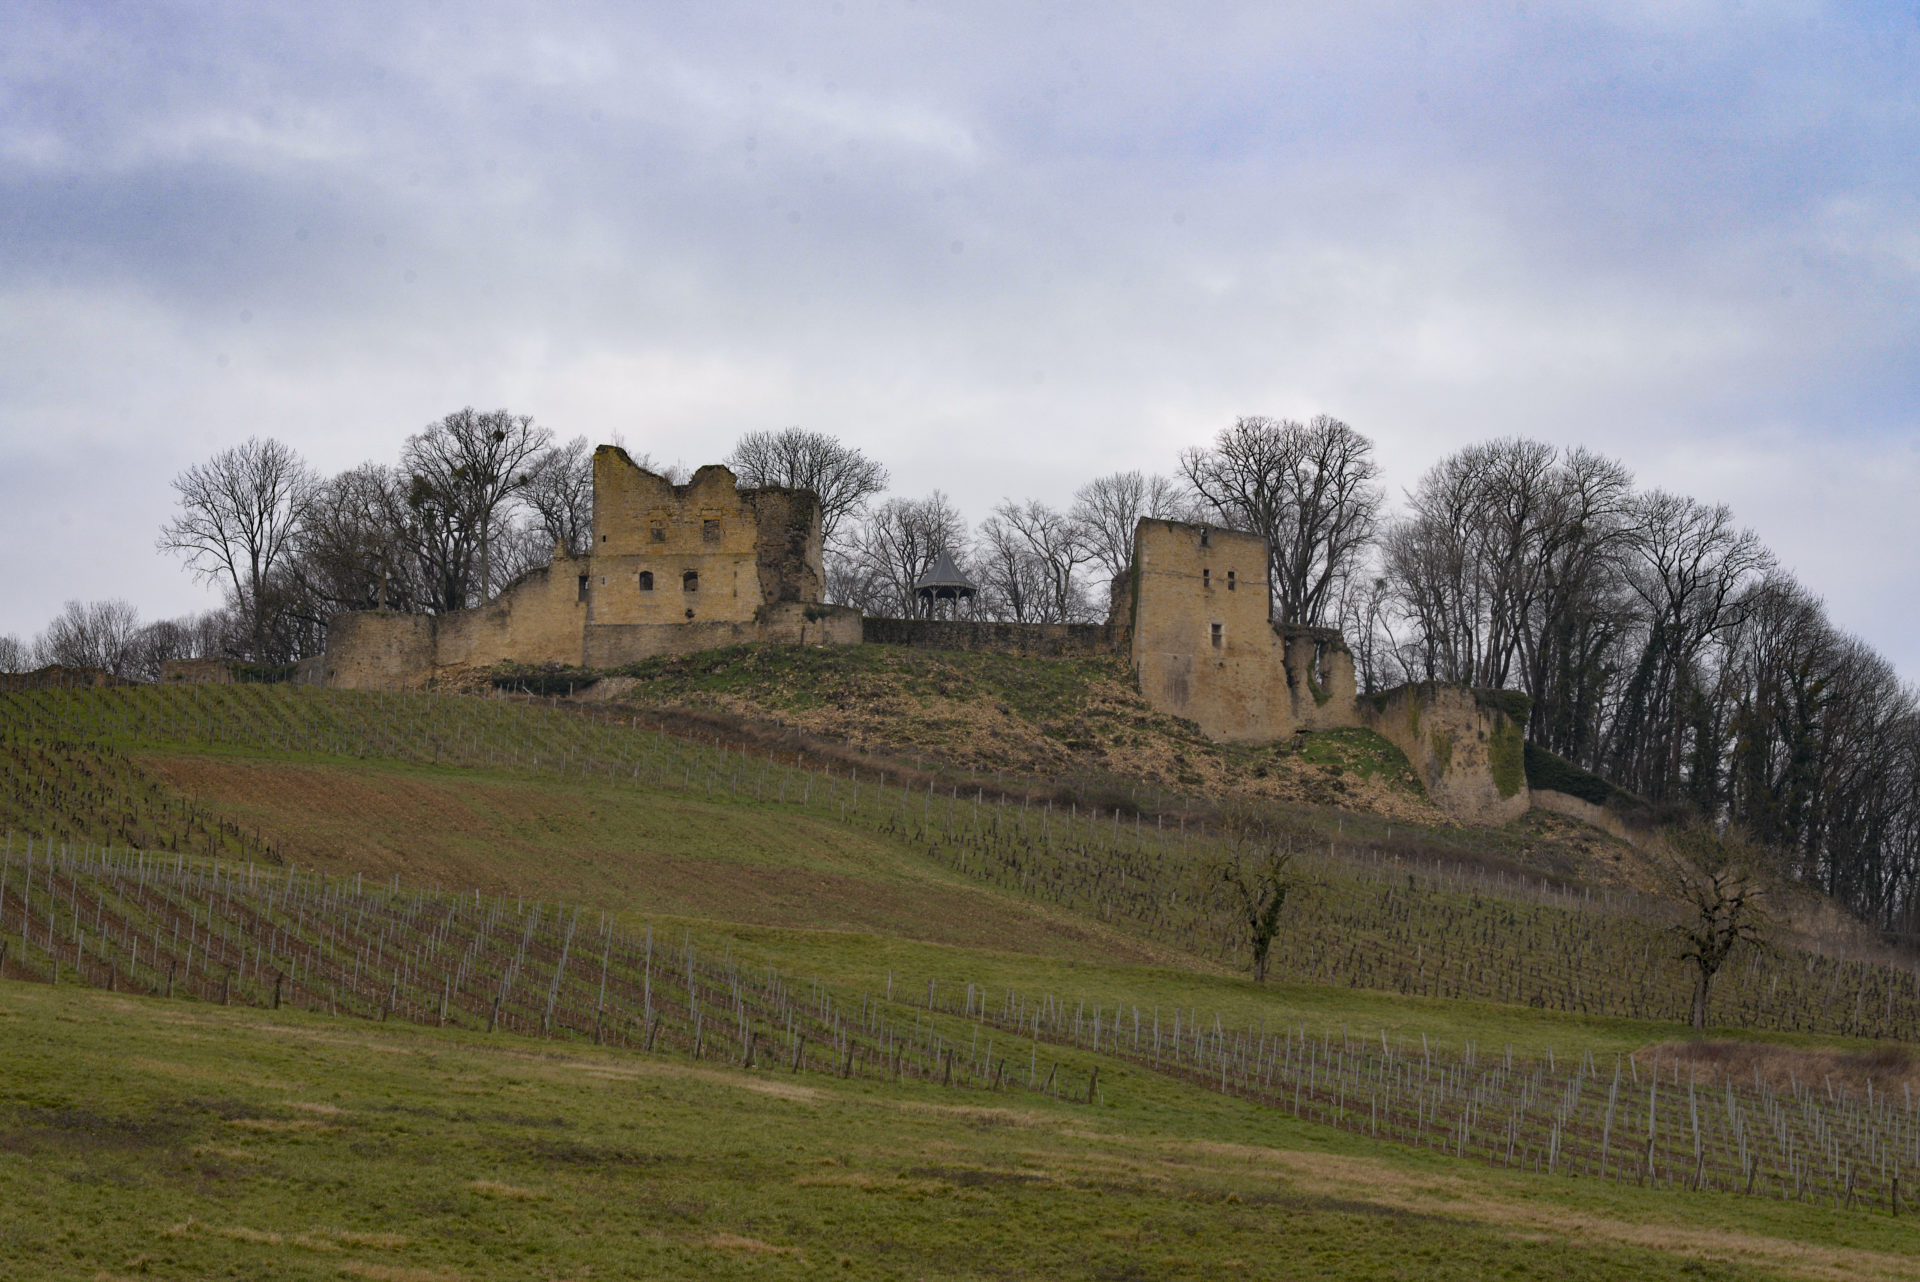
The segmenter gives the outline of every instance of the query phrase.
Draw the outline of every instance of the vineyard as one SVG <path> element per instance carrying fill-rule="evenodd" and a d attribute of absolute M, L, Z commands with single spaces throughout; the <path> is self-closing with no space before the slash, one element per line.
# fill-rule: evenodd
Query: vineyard
<path fill-rule="evenodd" d="M 1228 1029 L 1217 1014 L 1076 1002 L 929 979 L 844 1001 L 822 986 L 697 950 L 555 905 L 363 884 L 361 880 L 144 852 L 8 847 L 0 862 L 0 976 L 33 982 L 82 984 L 167 998 L 313 1011 L 582 1041 L 784 1071 L 1092 1100 L 1100 1095 L 1098 1061 L 1084 1071 L 1041 1047 L 1069 1046 L 1370 1137 L 1552 1176 L 1607 1179 L 1898 1211 L 1902 1175 L 1920 1165 L 1920 1119 L 1910 1092 L 1897 1100 L 1868 1088 L 1865 1100 L 1799 1082 L 1787 1093 L 1717 1074 L 1708 1081 L 1617 1058 L 1607 1071 L 1589 1055 L 1528 1060 L 1467 1045 L 1457 1050 L 1298 1030 Z"/>
<path fill-rule="evenodd" d="M 1081 913 L 1229 969 L 1244 964 L 1246 934 L 1217 872 L 1226 850 L 1217 838 L 1180 820 L 1054 804 L 1027 796 L 904 783 L 792 754 L 749 754 L 644 730 L 626 721 L 502 699 L 318 691 L 281 687 L 194 687 L 0 695 L 0 751 L 50 762 L 37 774 L 10 770 L 10 824 L 41 813 L 39 837 L 274 861 L 273 842 L 162 794 L 140 776 L 126 754 L 144 744 L 267 754 L 377 759 L 577 778 L 805 814 L 887 835 L 970 878 Z M 1291 903 L 1270 961 L 1275 979 L 1440 997 L 1469 997 L 1578 1014 L 1681 1021 L 1688 1010 L 1692 972 L 1673 957 L 1668 907 L 1624 892 L 1597 894 L 1532 879 L 1404 858 L 1389 847 L 1335 837 L 1299 853 L 1308 884 Z M 1714 985 L 1711 1020 L 1726 1026 L 1880 1038 L 1905 1036 L 1920 1024 L 1920 974 L 1877 962 L 1782 948 L 1738 953 Z"/>
<path fill-rule="evenodd" d="M 961 1050 L 932 1017 L 885 997 L 866 996 L 851 1010 L 820 985 L 803 986 L 771 970 L 751 973 L 728 958 L 700 955 L 690 942 L 631 936 L 609 922 L 554 905 L 367 885 L 347 878 L 133 851 L 9 849 L 0 860 L 0 976 L 49 984 L 76 983 L 167 998 L 314 1011 L 592 1042 L 736 1063 L 875 1079 L 936 1081 L 954 1087 L 1015 1086 L 991 1041 Z M 1036 1057 L 1019 1080 L 1058 1095 L 1068 1084 L 1055 1076 L 1035 1083 Z"/>
<path fill-rule="evenodd" d="M 1703 1082 L 1691 1068 L 1683 1080 L 1678 1060 L 1642 1069 L 1633 1056 L 1604 1068 L 1588 1053 L 1558 1063 L 1552 1053 L 1531 1062 L 1506 1051 L 1490 1056 L 1471 1043 L 1452 1053 L 1425 1042 L 1417 1049 L 1327 1031 L 1227 1029 L 1217 1014 L 1077 1005 L 1071 1013 L 1051 998 L 1032 1002 L 1010 991 L 998 1008 L 974 1007 L 948 1009 L 994 1027 L 1104 1054 L 1341 1129 L 1499 1166 L 1561 1176 L 1620 1180 L 1671 1188 L 1724 1191 L 1797 1200 L 1829 1199 L 1835 1208 L 1870 1207 L 1894 1214 L 1913 1193 L 1911 1174 L 1920 1164 L 1920 1117 L 1910 1088 L 1897 1099 L 1868 1087 L 1864 1100 L 1798 1080 L 1783 1094 L 1756 1074 L 1750 1085 L 1720 1073 Z"/>

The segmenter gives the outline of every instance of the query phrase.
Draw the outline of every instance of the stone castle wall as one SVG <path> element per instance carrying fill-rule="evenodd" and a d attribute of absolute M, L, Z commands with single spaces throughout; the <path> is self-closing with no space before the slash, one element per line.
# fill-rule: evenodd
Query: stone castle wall
<path fill-rule="evenodd" d="M 817 501 L 808 491 L 774 488 L 740 489 L 731 470 L 719 465 L 704 466 L 683 486 L 640 467 L 618 446 L 600 446 L 593 459 L 594 515 L 590 550 L 530 572 L 480 607 L 431 616 L 372 611 L 345 613 L 330 621 L 325 665 L 326 683 L 347 688 L 402 688 L 427 685 L 448 671 L 507 663 L 606 667 L 749 641 L 846 645 L 861 640 L 858 612 L 820 603 L 824 578 Z"/>
<path fill-rule="evenodd" d="M 895 645 L 929 649 L 982 651 L 1029 657 L 1057 658 L 1114 654 L 1117 650 L 1112 631 L 1106 624 L 1038 624 L 956 620 L 864 618 L 859 638 L 868 644 Z"/>
<path fill-rule="evenodd" d="M 1359 723 L 1381 734 L 1402 751 L 1436 805 L 1456 819 L 1491 825 L 1507 823 L 1529 810 L 1532 798 L 1525 780 L 1523 728 L 1494 703 L 1467 688 L 1424 683 L 1406 686 L 1357 702 Z"/>
<path fill-rule="evenodd" d="M 670 628 L 651 625 L 596 624 L 588 626 L 584 641 L 584 666 L 601 669 L 618 667 L 656 657 L 686 654 L 751 642 L 805 645 L 844 645 L 861 643 L 862 621 L 859 610 L 813 603 L 781 602 L 765 607 L 756 619 L 745 621 L 694 621 Z"/>
<path fill-rule="evenodd" d="M 1255 535 L 1208 526 L 1161 520 L 1142 520 L 1137 527 L 1132 581 L 1115 594 L 1116 608 L 1127 609 L 1129 650 L 1144 696 L 1159 710 L 1193 721 L 1208 736 L 1235 743 L 1271 742 L 1297 732 L 1356 724 L 1354 672 L 1350 653 L 1336 630 L 1289 627 L 1272 623 L 1267 541 Z"/>

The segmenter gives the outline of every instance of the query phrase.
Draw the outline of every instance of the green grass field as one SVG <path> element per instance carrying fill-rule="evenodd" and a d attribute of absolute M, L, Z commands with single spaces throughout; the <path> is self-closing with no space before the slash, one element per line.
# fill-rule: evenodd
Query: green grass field
<path fill-rule="evenodd" d="M 1290 1121 L 1279 1114 L 1115 1066 L 1098 1106 L 1025 1097 L 1010 1103 L 918 1086 L 852 1083 L 691 1063 L 677 1058 L 281 1012 L 242 1011 L 8 982 L 0 987 L 0 1265 L 7 1278 L 293 1278 L 455 1279 L 787 1276 L 1040 1278 L 1381 1277 L 1427 1278 L 1910 1277 L 1920 1274 L 1920 1235 L 1911 1222 L 1715 1193 L 1683 1195 L 1579 1179 L 1537 1180 Z"/>

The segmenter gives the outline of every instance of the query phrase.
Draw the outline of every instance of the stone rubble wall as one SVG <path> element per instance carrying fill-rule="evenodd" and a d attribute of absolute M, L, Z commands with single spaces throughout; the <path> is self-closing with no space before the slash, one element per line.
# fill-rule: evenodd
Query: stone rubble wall
<path fill-rule="evenodd" d="M 1425 684 L 1409 685 L 1357 702 L 1360 723 L 1384 736 L 1404 753 L 1436 805 L 1456 820 L 1498 826 L 1524 815 L 1532 803 L 1525 779 L 1523 729 L 1501 709 L 1465 687 Z"/>

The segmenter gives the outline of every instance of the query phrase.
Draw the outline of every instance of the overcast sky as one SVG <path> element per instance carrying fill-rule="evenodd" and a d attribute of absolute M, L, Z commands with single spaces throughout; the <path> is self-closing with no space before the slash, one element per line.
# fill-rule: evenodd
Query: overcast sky
<path fill-rule="evenodd" d="M 1395 499 L 1438 458 L 1465 443 L 1513 433 L 1605 450 L 1653 484 L 1731 505 L 1850 627 L 1920 677 L 1920 17 L 1912 4 L 1687 3 L 1441 5 L 801 4 L 100 4 L 13 0 L 0 46 L 0 627 L 30 637 L 67 598 L 125 597 L 151 617 L 205 607 L 214 597 L 152 546 L 179 470 L 253 433 L 281 437 L 326 471 L 396 456 L 404 436 L 461 405 L 529 412 L 550 428 L 693 464 L 719 459 L 742 431 L 795 424 L 839 434 L 889 465 L 902 494 L 944 487 L 976 522 L 1002 497 L 1065 501 L 1087 477 L 1125 467 L 1163 470 L 1240 414 L 1337 415 L 1373 438 Z"/>

